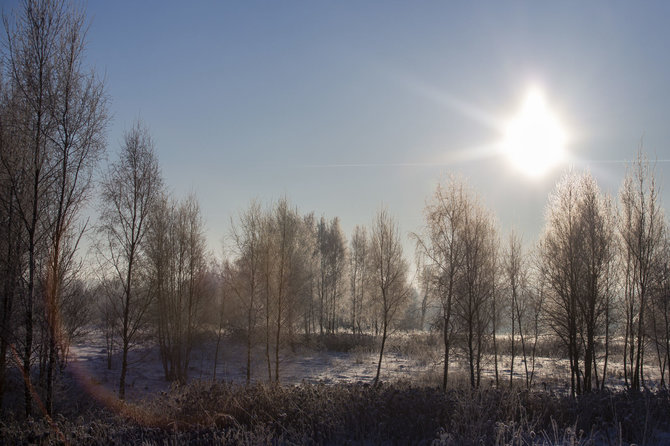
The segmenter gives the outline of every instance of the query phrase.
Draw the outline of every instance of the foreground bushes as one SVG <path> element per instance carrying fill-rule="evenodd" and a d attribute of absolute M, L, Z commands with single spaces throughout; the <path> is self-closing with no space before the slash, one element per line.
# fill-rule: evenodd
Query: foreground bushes
<path fill-rule="evenodd" d="M 451 390 L 445 393 L 433 388 L 419 388 L 403 383 L 374 387 L 366 384 L 316 385 L 305 384 L 292 387 L 273 387 L 258 384 L 248 388 L 220 383 L 196 382 L 161 395 L 151 402 L 141 406 L 125 406 L 119 414 L 106 409 L 71 420 L 57 416 L 52 427 L 44 420 L 15 421 L 4 419 L 0 426 L 0 438 L 7 443 L 61 444 L 66 442 L 74 444 L 260 444 L 516 444 L 627 444 L 631 443 L 662 444 L 670 439 L 670 399 L 667 392 L 651 393 L 601 393 L 584 396 L 577 400 L 540 393 L 511 390 Z"/>

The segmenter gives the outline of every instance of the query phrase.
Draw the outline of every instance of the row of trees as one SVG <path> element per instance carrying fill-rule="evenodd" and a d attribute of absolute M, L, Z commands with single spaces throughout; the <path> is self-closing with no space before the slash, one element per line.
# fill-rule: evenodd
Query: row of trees
<path fill-rule="evenodd" d="M 279 381 L 279 351 L 282 343 L 293 346 L 296 332 L 300 330 L 308 337 L 316 333 L 323 335 L 346 327 L 359 334 L 371 328 L 383 335 L 380 362 L 384 343 L 397 312 L 403 309 L 408 299 L 410 287 L 407 281 L 407 264 L 403 258 L 399 232 L 396 224 L 385 210 L 381 210 L 373 224 L 372 237 L 368 240 L 366 228 L 356 227 L 349 252 L 337 218 L 328 223 L 323 217 L 317 222 L 312 213 L 301 217 L 296 209 L 292 209 L 286 199 L 281 199 L 274 207 L 265 210 L 255 201 L 234 223 L 231 235 L 235 254 L 225 267 L 224 296 L 233 296 L 230 313 L 231 323 L 246 333 L 247 359 L 246 382 L 251 379 L 252 348 L 260 337 L 264 339 L 269 381 Z M 272 370 L 271 352 L 274 357 L 274 376 Z"/>
<path fill-rule="evenodd" d="M 665 220 L 661 214 L 653 174 L 641 153 L 622 185 L 618 208 L 599 188 L 590 174 L 570 172 L 563 177 L 549 198 L 544 232 L 533 253 L 524 252 L 521 238 L 513 232 L 502 248 L 494 217 L 462 179 L 452 177 L 438 187 L 426 206 L 424 231 L 413 235 L 418 247 L 417 293 L 411 288 L 396 222 L 382 209 L 368 229 L 358 226 L 347 244 L 337 218 L 330 221 L 301 214 L 283 198 L 267 209 L 255 201 L 233 222 L 230 237 L 232 250 L 218 267 L 207 260 L 202 233 L 202 222 L 193 196 L 180 204 L 163 197 L 148 209 L 147 238 L 137 245 L 137 296 L 146 296 L 132 306 L 124 284 L 124 304 L 120 305 L 122 348 L 127 350 L 125 313 L 147 315 L 159 342 L 167 379 L 184 381 L 193 337 L 203 321 L 198 309 L 219 305 L 219 335 L 225 327 L 237 329 L 246 336 L 247 381 L 251 381 L 254 347 L 263 345 L 268 381 L 280 382 L 280 349 L 293 346 L 298 334 L 309 336 L 347 330 L 354 334 L 373 332 L 382 338 L 376 380 L 379 376 L 386 338 L 413 295 L 420 303 L 417 319 L 441 331 L 444 347 L 443 388 L 447 387 L 451 359 L 455 348 L 465 353 L 471 386 L 478 387 L 491 349 L 497 384 L 500 380 L 498 347 L 502 338 L 511 357 L 509 379 L 513 383 L 515 356 L 522 355 L 526 386 L 531 387 L 535 374 L 535 352 L 541 335 L 554 335 L 563 345 L 570 364 L 570 378 L 573 395 L 604 387 L 613 336 L 621 334 L 625 383 L 635 389 L 643 385 L 644 352 L 652 346 L 663 385 L 668 374 L 670 317 L 668 310 Z M 116 255 L 124 266 L 115 270 L 129 285 L 130 256 Z M 129 234 L 142 234 L 140 229 L 125 228 L 117 239 L 132 240 Z M 139 315 L 130 330 L 130 338 L 141 325 Z M 115 222 L 137 221 L 131 218 L 115 218 Z M 103 184 L 119 185 L 118 177 Z M 108 195 L 106 203 L 116 202 Z"/>
<path fill-rule="evenodd" d="M 496 383 L 500 380 L 498 366 L 498 343 L 502 327 L 511 350 L 510 384 L 514 373 L 514 359 L 520 344 L 525 369 L 526 385 L 530 388 L 534 374 L 534 354 L 540 334 L 552 334 L 562 342 L 570 362 L 571 393 L 580 394 L 604 386 L 614 333 L 623 339 L 624 380 L 627 386 L 638 390 L 643 383 L 645 349 L 652 347 L 663 386 L 667 381 L 670 350 L 669 299 L 667 280 L 669 242 L 666 222 L 660 208 L 658 191 L 649 163 L 640 152 L 637 162 L 632 165 L 621 187 L 618 207 L 600 189 L 589 173 L 568 172 L 559 182 L 549 198 L 544 231 L 533 255 L 524 254 L 520 237 L 512 233 L 505 249 L 501 250 L 493 216 L 484 208 L 474 192 L 461 179 L 453 178 L 438 186 L 425 211 L 425 226 L 422 233 L 414 235 L 421 256 L 419 282 L 425 296 L 432 296 L 438 307 L 438 325 L 443 336 L 444 352 L 443 387 L 447 387 L 450 355 L 456 343 L 467 355 L 471 386 L 480 385 L 482 348 L 493 348 Z"/>
<path fill-rule="evenodd" d="M 643 384 L 645 349 L 651 347 L 654 352 L 662 385 L 667 383 L 669 358 L 668 337 L 670 333 L 666 271 L 668 267 L 668 231 L 652 169 L 643 154 L 639 153 L 638 160 L 632 165 L 623 182 L 616 208 L 610 198 L 602 193 L 590 174 L 569 174 L 559 183 L 549 201 L 546 228 L 539 245 L 540 260 L 539 273 L 546 286 L 547 312 L 551 329 L 566 345 L 570 359 L 572 389 L 576 394 L 604 386 L 613 331 L 623 336 L 624 379 L 627 386 L 638 390 Z"/>

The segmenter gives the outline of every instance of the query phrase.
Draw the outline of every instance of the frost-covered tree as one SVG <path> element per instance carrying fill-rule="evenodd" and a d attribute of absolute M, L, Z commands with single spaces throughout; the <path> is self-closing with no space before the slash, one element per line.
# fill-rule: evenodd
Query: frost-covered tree
<path fill-rule="evenodd" d="M 162 181 L 153 141 L 146 126 L 138 120 L 125 134 L 118 160 L 109 165 L 101 184 L 101 211 L 99 232 L 102 238 L 99 250 L 110 272 L 110 279 L 121 283 L 121 293 L 114 296 L 114 303 L 120 316 L 120 336 L 122 352 L 122 360 L 119 384 L 119 398 L 125 399 L 125 381 L 128 368 L 128 352 L 135 336 L 144 322 L 150 301 L 147 290 L 139 286 L 140 278 L 140 264 L 143 259 L 149 217 L 160 196 Z"/>
<path fill-rule="evenodd" d="M 188 380 L 188 366 L 196 332 L 203 317 L 204 304 L 209 296 L 207 287 L 208 265 L 204 234 L 204 226 L 196 196 L 190 195 L 185 200 L 176 202 L 167 196 L 158 201 L 151 215 L 145 250 L 147 257 L 148 276 L 154 311 L 154 322 L 158 336 L 160 354 L 166 380 L 184 383 Z"/>
<path fill-rule="evenodd" d="M 261 303 L 260 298 L 262 260 L 263 214 L 260 203 L 253 201 L 245 211 L 240 214 L 236 223 L 232 223 L 231 237 L 233 242 L 233 247 L 236 259 L 233 265 L 234 274 L 230 278 L 230 285 L 242 308 L 245 332 L 246 332 L 246 383 L 250 384 L 251 374 L 251 358 L 255 332 Z"/>
<path fill-rule="evenodd" d="M 655 267 L 663 250 L 663 241 L 665 230 L 665 223 L 660 201 L 659 190 L 656 184 L 653 168 L 640 150 L 637 161 L 631 165 L 619 192 L 619 207 L 618 224 L 624 268 L 624 293 L 626 322 L 625 326 L 624 363 L 626 384 L 635 389 L 640 389 L 643 379 L 644 353 L 650 294 Z"/>
<path fill-rule="evenodd" d="M 445 185 L 438 184 L 433 196 L 427 203 L 424 211 L 425 223 L 424 232 L 420 235 L 415 235 L 418 251 L 424 254 L 426 259 L 422 273 L 431 273 L 431 279 L 433 291 L 440 305 L 440 316 L 439 325 L 442 329 L 444 349 L 444 362 L 442 386 L 445 390 L 448 382 L 449 362 L 453 336 L 454 322 L 454 298 L 461 275 L 464 259 L 464 248 L 462 235 L 468 204 L 468 193 L 463 184 L 463 180 L 452 177 L 448 179 Z"/>
<path fill-rule="evenodd" d="M 454 298 L 454 306 L 458 327 L 465 336 L 465 343 L 463 347 L 468 358 L 471 387 L 476 388 L 481 384 L 481 363 L 486 341 L 491 331 L 491 326 L 494 316 L 492 312 L 492 302 L 495 296 L 497 236 L 492 215 L 474 198 L 466 209 L 462 233 L 463 253 L 462 275 L 456 285 L 456 292 Z"/>
<path fill-rule="evenodd" d="M 105 147 L 104 134 L 107 122 L 106 105 L 107 100 L 103 83 L 90 71 L 84 67 L 85 35 L 85 16 L 82 10 L 58 0 L 24 1 L 16 15 L 4 16 L 6 39 L 4 58 L 6 91 L 10 98 L 6 105 L 10 106 L 3 115 L 3 126 L 13 143 L 3 148 L 2 166 L 12 186 L 12 215 L 21 221 L 27 254 L 26 271 L 26 288 L 23 301 L 24 318 L 23 367 L 26 378 L 24 387 L 26 414 L 31 412 L 30 378 L 35 326 L 38 321 L 44 345 L 40 362 L 45 392 L 44 402 L 47 412 L 51 414 L 53 403 L 53 381 L 60 355 L 66 350 L 63 322 L 59 309 L 70 304 L 65 299 L 74 295 L 66 289 L 76 276 L 78 242 L 84 227 L 80 222 L 81 211 L 90 190 L 92 173 Z M 44 320 L 38 320 L 34 310 L 38 307 L 44 310 Z"/>
<path fill-rule="evenodd" d="M 367 232 L 364 226 L 357 225 L 354 230 L 350 244 L 349 265 L 351 325 L 352 333 L 362 333 L 362 318 L 364 310 L 364 303 L 366 298 L 369 285 L 369 245 Z"/>
<path fill-rule="evenodd" d="M 374 294 L 375 304 L 378 308 L 381 316 L 382 335 L 379 359 L 374 384 L 378 383 L 385 344 L 395 318 L 407 301 L 410 290 L 407 281 L 408 266 L 403 256 L 403 252 L 397 223 L 388 213 L 386 209 L 381 209 L 372 224 L 372 234 L 370 248 L 372 282 L 375 288 Z"/>
<path fill-rule="evenodd" d="M 614 269 L 614 224 L 609 200 L 603 196 L 590 174 L 579 175 L 572 172 L 563 177 L 549 199 L 545 228 L 540 245 L 542 279 L 547 285 L 546 316 L 550 326 L 566 347 L 570 361 L 571 375 L 571 390 L 573 395 L 592 390 L 593 384 L 598 382 L 596 364 L 596 336 L 601 328 L 607 336 L 609 332 L 609 309 L 611 305 L 613 285 L 610 279 Z"/>

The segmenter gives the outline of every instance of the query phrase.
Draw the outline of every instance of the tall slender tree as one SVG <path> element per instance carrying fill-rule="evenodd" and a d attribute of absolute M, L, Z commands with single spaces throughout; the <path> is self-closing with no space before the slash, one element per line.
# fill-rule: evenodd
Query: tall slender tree
<path fill-rule="evenodd" d="M 34 312 L 36 304 L 45 309 L 45 343 L 43 364 L 45 368 L 46 410 L 51 413 L 53 402 L 53 378 L 61 338 L 59 312 L 63 298 L 70 295 L 63 291 L 65 276 L 73 271 L 79 236 L 82 230 L 78 223 L 81 209 L 90 188 L 92 171 L 104 149 L 104 131 L 107 123 L 106 100 L 103 83 L 82 65 L 85 46 L 85 17 L 83 11 L 58 0 L 29 0 L 24 2 L 17 16 L 5 16 L 7 78 L 12 97 L 12 112 L 7 120 L 14 138 L 11 148 L 3 154 L 3 166 L 12 179 L 17 215 L 23 223 L 28 254 L 24 317 L 25 338 L 23 360 L 26 415 L 31 412 L 30 393 L 30 367 L 33 348 Z M 37 282 L 43 275 L 45 284 L 38 289 Z"/>
<path fill-rule="evenodd" d="M 245 328 L 246 334 L 246 384 L 250 385 L 251 375 L 251 356 L 260 305 L 260 289 L 262 258 L 262 243 L 263 219 L 262 210 L 259 203 L 253 201 L 247 210 L 241 213 L 237 223 L 232 223 L 231 235 L 237 257 L 236 264 L 237 277 L 231 280 L 231 287 L 242 305 L 246 324 Z"/>
<path fill-rule="evenodd" d="M 55 83 L 56 57 L 58 50 L 58 37 L 64 26 L 61 2 L 25 2 L 22 13 L 12 22 L 6 15 L 4 21 L 7 38 L 7 58 L 8 80 L 12 92 L 16 97 L 12 122 L 17 136 L 13 152 L 6 157 L 14 162 L 12 176 L 17 198 L 16 205 L 17 214 L 22 223 L 25 236 L 28 261 L 27 266 L 26 291 L 23 297 L 23 327 L 25 335 L 23 342 L 23 367 L 25 412 L 28 417 L 32 411 L 31 368 L 33 351 L 34 313 L 37 292 L 38 268 L 38 257 L 43 253 L 39 250 L 47 235 L 41 224 L 46 206 L 49 178 L 49 138 L 53 133 L 53 121 L 50 116 L 49 97 Z"/>
<path fill-rule="evenodd" d="M 523 258 L 521 248 L 521 240 L 515 231 L 510 233 L 507 251 L 506 250 L 503 266 L 507 292 L 509 299 L 510 329 L 511 327 L 510 340 L 511 357 L 510 362 L 510 386 L 513 385 L 514 364 L 516 353 L 516 335 L 518 334 L 522 341 L 522 348 L 525 362 L 525 344 L 523 334 L 523 327 L 521 322 L 523 310 L 523 307 L 520 301 L 524 291 L 523 289 L 525 280 L 524 273 Z"/>
<path fill-rule="evenodd" d="M 349 268 L 351 307 L 351 325 L 352 333 L 355 334 L 357 330 L 359 334 L 362 332 L 361 321 L 363 310 L 363 306 L 366 294 L 368 263 L 368 246 L 367 233 L 364 227 L 356 225 L 350 244 Z"/>
<path fill-rule="evenodd" d="M 52 190 L 50 194 L 47 216 L 50 233 L 48 239 L 48 257 L 45 292 L 48 333 L 48 355 L 46 409 L 51 414 L 53 403 L 53 378 L 58 345 L 61 341 L 59 311 L 62 304 L 65 276 L 76 267 L 75 255 L 84 226 L 77 227 L 77 220 L 90 191 L 92 174 L 105 148 L 104 134 L 108 119 L 106 109 L 107 98 L 104 91 L 104 84 L 92 73 L 88 73 L 83 66 L 83 54 L 85 50 L 85 26 L 84 15 L 68 8 L 64 13 L 63 29 L 58 42 L 59 53 L 55 66 L 55 83 L 50 93 L 49 112 L 53 121 L 53 134 L 49 134 L 49 145 L 54 153 Z"/>
<path fill-rule="evenodd" d="M 17 193 L 21 188 L 17 181 L 22 177 L 15 175 L 19 169 L 18 158 L 14 152 L 17 137 L 15 129 L 11 124 L 12 114 L 16 107 L 12 102 L 12 98 L 8 95 L 4 83 L 0 77 L 0 102 L 0 222 L 0 253 L 0 290 L 2 294 L 0 306 L 0 406 L 5 392 L 6 361 L 10 346 L 18 344 L 18 332 L 15 319 L 16 305 L 16 300 L 21 297 L 21 280 L 25 267 L 25 259 L 24 226 L 18 215 L 18 198 Z"/>
<path fill-rule="evenodd" d="M 484 345 L 490 332 L 490 327 L 494 316 L 491 311 L 495 288 L 495 279 L 497 238 L 492 215 L 474 198 L 466 209 L 462 236 L 463 244 L 463 263 L 462 276 L 457 286 L 454 302 L 457 318 L 460 327 L 465 333 L 465 343 L 464 348 L 468 358 L 471 388 L 476 388 L 480 386 L 481 380 L 481 365 Z"/>
<path fill-rule="evenodd" d="M 125 134 L 118 160 L 110 165 L 102 181 L 102 205 L 99 231 L 103 238 L 101 252 L 105 256 L 113 278 L 122 285 L 122 292 L 115 303 L 121 316 L 120 333 L 122 352 L 122 360 L 119 384 L 119 398 L 125 399 L 125 384 L 128 367 L 128 352 L 137 332 L 145 320 L 145 314 L 150 304 L 145 291 L 137 286 L 139 269 L 143 254 L 145 236 L 147 232 L 149 216 L 158 199 L 162 185 L 161 177 L 153 141 L 147 128 L 141 121 L 137 121 Z"/>
<path fill-rule="evenodd" d="M 414 234 L 419 251 L 424 253 L 427 260 L 426 264 L 432 274 L 433 289 L 440 304 L 440 325 L 442 330 L 444 349 L 444 358 L 442 388 L 446 390 L 448 379 L 450 355 L 452 344 L 454 304 L 454 298 L 461 275 L 464 258 L 464 248 L 462 234 L 468 205 L 468 193 L 461 178 L 449 177 L 444 185 L 438 184 L 431 200 L 427 203 L 424 211 L 425 223 L 424 234 Z"/>
<path fill-rule="evenodd" d="M 376 304 L 380 310 L 382 329 L 382 337 L 378 365 L 374 381 L 376 385 L 379 381 L 380 373 L 386 340 L 396 315 L 406 302 L 408 298 L 410 289 L 407 282 L 407 274 L 408 266 L 403 256 L 403 252 L 397 224 L 384 208 L 378 212 L 372 226 L 371 253 L 371 259 L 373 279 L 376 289 Z"/>

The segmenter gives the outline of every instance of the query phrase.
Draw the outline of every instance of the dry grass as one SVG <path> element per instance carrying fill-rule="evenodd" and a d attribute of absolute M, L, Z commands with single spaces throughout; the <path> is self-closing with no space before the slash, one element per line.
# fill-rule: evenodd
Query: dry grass
<path fill-rule="evenodd" d="M 670 398 L 667 392 L 648 392 L 594 393 L 575 400 L 546 393 L 489 388 L 479 390 L 451 389 L 445 393 L 434 387 L 417 386 L 414 381 L 374 386 L 363 384 L 277 386 L 257 385 L 246 387 L 222 383 L 198 382 L 172 390 L 143 405 L 103 408 L 74 417 L 57 416 L 54 421 L 60 435 L 43 420 L 16 420 L 8 416 L 0 421 L 0 437 L 5 444 L 60 444 L 64 441 L 73 444 L 404 444 L 490 445 L 664 444 L 670 431 Z"/>

